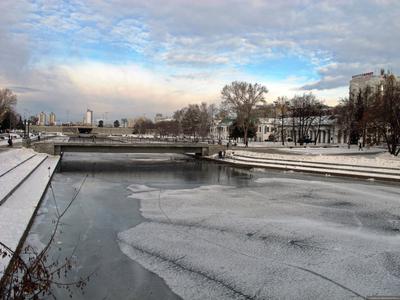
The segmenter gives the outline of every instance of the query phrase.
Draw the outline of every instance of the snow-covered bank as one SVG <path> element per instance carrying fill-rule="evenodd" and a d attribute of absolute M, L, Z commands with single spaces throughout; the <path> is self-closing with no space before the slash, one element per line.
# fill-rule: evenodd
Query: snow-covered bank
<path fill-rule="evenodd" d="M 300 162 L 316 162 L 338 164 L 345 164 L 359 166 L 381 167 L 396 168 L 400 168 L 400 157 L 396 157 L 391 155 L 387 153 L 383 153 L 374 155 L 325 155 L 320 154 L 318 155 L 296 155 L 255 152 L 240 150 L 235 150 L 235 151 L 228 151 L 227 154 L 232 154 L 234 152 L 234 154 L 248 156 L 258 158 L 274 159 L 287 160 L 292 160 Z"/>
<path fill-rule="evenodd" d="M 8 151 L 0 152 L 0 160 L 4 165 L 3 172 L 15 167 L 12 171 L 8 172 L 1 177 L 1 186 L 0 190 L 1 194 L 5 194 L 11 188 L 16 185 L 28 175 L 26 179 L 7 199 L 0 207 L 0 241 L 15 251 L 25 232 L 46 188 L 51 176 L 55 170 L 60 158 L 58 157 L 41 154 L 30 159 L 25 160 L 33 155 L 31 150 L 25 149 L 12 149 Z M 0 279 L 3 275 L 3 273 L 10 259 L 6 257 L 0 260 Z"/>
<path fill-rule="evenodd" d="M 344 145 L 336 147 L 307 147 L 309 146 L 303 147 L 284 147 L 279 149 L 279 151 L 288 153 L 308 155 L 358 155 L 385 153 L 387 150 L 381 147 L 380 148 L 376 147 L 370 147 L 372 148 L 366 147 L 362 148 L 362 150 L 359 150 L 358 146 L 354 145 L 350 148 Z"/>
<path fill-rule="evenodd" d="M 230 164 L 241 167 L 276 169 L 287 171 L 293 171 L 315 173 L 327 176 L 347 176 L 360 178 L 370 180 L 400 181 L 400 173 L 399 158 L 386 154 L 378 154 L 374 156 L 339 156 L 323 155 L 316 156 L 286 155 L 266 153 L 256 153 L 249 151 L 237 151 L 227 150 L 225 156 L 220 158 L 219 155 L 214 155 L 206 158 L 206 159 Z"/>
<path fill-rule="evenodd" d="M 185 299 L 327 299 L 345 299 L 370 295 L 387 295 L 400 294 L 399 276 L 400 262 L 400 207 L 400 190 L 395 187 L 367 184 L 354 184 L 281 178 L 258 178 L 248 187 L 238 187 L 215 185 L 202 186 L 194 189 L 160 190 L 144 185 L 131 185 L 132 197 L 141 201 L 141 211 L 148 221 L 118 234 L 121 249 L 128 256 L 165 279 L 172 290 Z"/>

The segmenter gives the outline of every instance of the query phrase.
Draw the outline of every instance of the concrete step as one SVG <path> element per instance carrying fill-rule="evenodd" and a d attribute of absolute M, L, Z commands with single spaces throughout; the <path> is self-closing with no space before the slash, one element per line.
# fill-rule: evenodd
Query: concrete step
<path fill-rule="evenodd" d="M 395 181 L 400 181 L 400 174 L 383 174 L 371 171 L 350 170 L 336 169 L 327 167 L 325 168 L 320 167 L 303 166 L 293 165 L 295 164 L 280 163 L 276 161 L 272 162 L 268 162 L 256 161 L 248 159 L 241 159 L 237 157 L 233 157 L 231 158 L 227 157 L 222 161 L 236 165 L 248 166 L 253 167 L 259 167 L 275 169 L 297 171 L 314 173 L 334 175 L 343 176 L 349 176 L 361 178 L 372 179 L 384 180 Z"/>
<path fill-rule="evenodd" d="M 32 151 L 28 151 L 25 149 L 19 149 L 11 148 L 1 152 L 0 155 L 0 174 L 4 174 L 11 169 L 22 162 L 30 157 L 31 157 L 36 154 Z"/>
<path fill-rule="evenodd" d="M 35 216 L 35 213 L 46 190 L 50 177 L 54 172 L 60 158 L 56 157 L 41 156 L 42 160 L 19 185 L 18 187 L 0 207 L 0 241 L 14 251 L 20 246 L 22 246 L 31 224 Z M 9 256 L 0 260 L 0 279 L 3 275 L 3 273 L 9 262 Z"/>
<path fill-rule="evenodd" d="M 47 159 L 47 155 L 40 154 L 33 157 L 24 161 L 24 162 L 19 164 L 15 167 L 11 169 L 3 176 L 0 177 L 0 205 L 2 205 L 23 182 Z"/>
<path fill-rule="evenodd" d="M 294 161 L 296 160 L 271 159 L 269 158 L 258 158 L 249 156 L 239 155 L 234 154 L 231 158 L 243 161 L 261 162 L 262 163 L 277 164 L 291 166 L 309 167 L 335 170 L 350 171 L 367 172 L 372 172 L 377 174 L 390 175 L 400 175 L 400 169 L 396 168 L 392 168 L 372 166 L 364 166 L 345 164 L 339 164 L 320 162 Z"/>
<path fill-rule="evenodd" d="M 316 166 L 320 165 L 325 167 L 326 166 L 330 166 L 338 168 L 341 167 L 356 167 L 362 169 L 369 169 L 373 168 L 380 171 L 381 172 L 386 172 L 396 174 L 396 173 L 400 173 L 400 169 L 398 168 L 383 167 L 377 166 L 355 165 L 339 163 L 323 162 L 311 162 L 299 160 L 289 159 L 272 158 L 268 158 L 256 157 L 248 155 L 238 154 L 234 153 L 234 157 L 239 157 L 248 158 L 257 161 L 263 161 L 276 162 L 292 164 L 294 165 L 295 163 L 305 165 L 312 165 Z"/>
<path fill-rule="evenodd" d="M 2 177 L 11 171 L 15 169 L 26 162 L 27 161 L 31 159 L 36 156 L 36 154 L 32 154 L 34 155 L 29 156 L 25 159 L 24 159 L 17 164 L 8 168 L 9 169 L 4 170 L 0 175 L 0 177 Z"/>

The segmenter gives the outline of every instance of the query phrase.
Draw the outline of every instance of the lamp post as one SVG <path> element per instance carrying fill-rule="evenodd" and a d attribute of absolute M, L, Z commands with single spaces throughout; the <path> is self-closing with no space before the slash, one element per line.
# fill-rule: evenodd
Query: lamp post
<path fill-rule="evenodd" d="M 24 138 L 28 137 L 27 136 L 26 134 L 26 130 L 27 128 L 26 129 L 27 122 L 26 118 L 25 120 L 24 118 Z"/>
<path fill-rule="evenodd" d="M 27 133 L 29 139 L 30 137 L 30 128 L 31 120 L 28 120 L 28 128 Z"/>
<path fill-rule="evenodd" d="M 27 148 L 29 148 L 31 144 L 30 141 L 29 130 L 30 120 L 27 121 L 25 118 L 24 123 L 24 137 L 22 143 L 23 146 Z M 26 129 L 26 125 L 28 124 L 28 126 Z"/>

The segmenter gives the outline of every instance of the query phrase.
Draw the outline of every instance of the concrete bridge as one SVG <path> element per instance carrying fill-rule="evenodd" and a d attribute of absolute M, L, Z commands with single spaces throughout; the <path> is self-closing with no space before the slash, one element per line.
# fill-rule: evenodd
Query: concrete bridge
<path fill-rule="evenodd" d="M 220 145 L 204 144 L 198 143 L 194 144 L 186 143 L 127 143 L 85 142 L 57 142 L 53 141 L 49 142 L 45 142 L 34 143 L 33 147 L 36 152 L 45 153 L 52 155 L 60 155 L 67 152 L 76 152 L 119 153 L 179 153 L 177 154 L 194 153 L 200 156 L 206 156 L 214 154 L 221 150 L 225 149 L 225 147 Z"/>

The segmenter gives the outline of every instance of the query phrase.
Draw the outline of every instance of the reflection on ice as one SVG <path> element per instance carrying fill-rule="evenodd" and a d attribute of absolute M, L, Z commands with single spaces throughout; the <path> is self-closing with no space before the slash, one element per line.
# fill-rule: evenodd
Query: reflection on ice
<path fill-rule="evenodd" d="M 174 292 L 186 299 L 211 299 L 322 298 L 340 299 L 379 294 L 383 295 L 400 294 L 399 274 L 400 266 L 400 224 L 399 189 L 359 184 L 351 184 L 276 178 L 260 178 L 255 180 L 253 186 L 240 187 L 217 185 L 207 185 L 191 189 L 159 189 L 145 185 L 134 184 L 128 188 L 134 193 L 129 197 L 141 200 L 141 211 L 147 221 L 120 233 L 118 239 L 121 249 L 124 253 L 164 279 Z"/>

